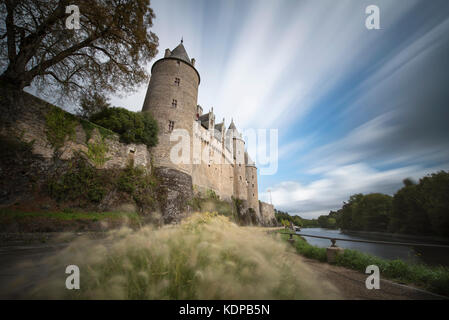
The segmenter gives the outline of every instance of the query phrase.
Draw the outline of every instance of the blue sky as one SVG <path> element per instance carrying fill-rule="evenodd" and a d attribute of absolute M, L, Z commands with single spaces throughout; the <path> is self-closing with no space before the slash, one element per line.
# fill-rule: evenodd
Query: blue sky
<path fill-rule="evenodd" d="M 277 175 L 259 177 L 259 191 L 261 200 L 268 200 L 267 189 L 271 189 L 273 202 L 277 208 L 309 218 L 337 209 L 354 193 L 382 192 L 392 194 L 399 188 L 406 177 L 417 179 L 431 172 L 449 169 L 449 2 L 445 0 L 420 1 L 406 0 L 365 1 L 361 0 L 253 0 L 153 0 L 151 5 L 156 14 L 153 30 L 160 39 L 159 53 L 154 62 L 163 56 L 165 48 L 174 49 L 182 36 L 189 56 L 194 57 L 201 76 L 198 102 L 206 112 L 213 106 L 218 119 L 226 118 L 226 124 L 233 117 L 239 129 L 252 128 L 279 129 L 279 162 Z M 142 85 L 132 96 L 111 98 L 112 104 L 140 112 L 147 87 Z M 368 30 L 365 26 L 365 7 L 373 4 L 380 8 L 380 30 Z"/>

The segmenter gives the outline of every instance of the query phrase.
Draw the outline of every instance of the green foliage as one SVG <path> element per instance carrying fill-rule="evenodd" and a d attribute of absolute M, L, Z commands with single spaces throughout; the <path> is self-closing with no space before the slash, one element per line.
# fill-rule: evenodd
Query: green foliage
<path fill-rule="evenodd" d="M 342 216 L 341 219 L 342 223 L 341 227 L 344 229 L 371 231 L 385 231 L 387 228 L 392 208 L 392 197 L 390 196 L 378 193 L 375 193 L 366 195 L 358 194 L 351 197 L 348 203 L 347 202 L 339 212 Z"/>
<path fill-rule="evenodd" d="M 336 227 L 348 230 L 356 230 L 401 233 L 405 234 L 437 236 L 449 238 L 449 183 L 449 172 L 441 171 L 420 179 L 418 184 L 408 178 L 403 180 L 404 186 L 392 197 L 384 194 L 376 193 L 364 195 L 360 194 L 351 195 L 349 202 L 345 202 L 342 208 L 336 212 L 332 212 L 327 216 L 322 216 L 318 219 L 322 227 L 328 225 L 333 217 L 336 221 Z"/>
<path fill-rule="evenodd" d="M 48 112 L 46 116 L 46 135 L 48 140 L 53 147 L 57 149 L 61 147 L 64 143 L 67 136 L 73 138 L 78 121 L 75 116 L 72 115 L 55 106 L 49 105 L 50 107 Z"/>
<path fill-rule="evenodd" d="M 62 167 L 49 178 L 46 185 L 48 193 L 51 197 L 59 202 L 66 202 L 75 201 L 81 206 L 100 203 L 106 195 L 116 191 L 122 192 L 131 196 L 142 213 L 146 213 L 154 209 L 156 204 L 154 195 L 157 185 L 157 179 L 142 167 L 134 167 L 132 162 L 124 169 L 97 169 L 90 164 L 86 159 L 78 155 L 67 163 L 67 165 Z"/>
<path fill-rule="evenodd" d="M 133 199 L 142 211 L 146 211 L 148 209 L 154 209 L 155 204 L 155 200 L 153 196 L 155 189 L 157 185 L 157 181 L 155 177 L 149 173 L 142 167 L 138 166 L 134 168 L 134 163 L 131 161 L 126 168 L 122 170 L 117 180 L 117 190 L 127 193 L 131 195 Z"/>
<path fill-rule="evenodd" d="M 108 151 L 108 147 L 106 143 L 105 142 L 103 137 L 99 137 L 101 138 L 96 141 L 88 143 L 88 150 L 86 154 L 89 159 L 95 164 L 99 166 L 103 166 L 105 162 L 109 159 L 106 155 Z"/>
<path fill-rule="evenodd" d="M 58 220 L 87 220 L 98 221 L 106 219 L 120 219 L 125 218 L 133 220 L 139 221 L 140 219 L 139 215 L 135 213 L 113 212 L 79 212 L 74 210 L 66 209 L 62 211 L 55 211 L 35 212 L 21 211 L 5 209 L 0 209 L 0 220 L 6 220 L 11 219 L 18 220 L 30 217 L 37 218 L 46 218 Z"/>
<path fill-rule="evenodd" d="M 449 237 L 449 172 L 442 171 L 421 179 L 418 185 L 423 201 L 423 206 L 431 225 L 433 231 L 437 234 L 441 236 Z"/>
<path fill-rule="evenodd" d="M 278 223 L 282 224 L 282 220 L 287 220 L 285 221 L 291 222 L 296 226 L 307 228 L 319 227 L 320 226 L 318 223 L 317 219 L 305 219 L 300 217 L 296 215 L 295 216 L 291 216 L 286 212 L 285 212 L 275 209 L 275 216 Z"/>
<path fill-rule="evenodd" d="M 335 264 L 364 272 L 365 272 L 367 265 L 378 265 L 381 274 L 386 277 L 400 282 L 418 285 L 438 294 L 449 295 L 449 269 L 446 267 L 432 267 L 421 264 L 408 264 L 400 260 L 389 260 L 383 259 L 356 251 L 355 250 L 345 249 L 343 254 L 337 256 Z"/>
<path fill-rule="evenodd" d="M 86 92 L 132 92 L 138 85 L 147 83 L 149 75 L 147 65 L 157 53 L 158 38 L 151 30 L 153 20 L 155 16 L 149 0 L 91 1 L 73 1 L 79 9 L 82 26 L 79 30 L 71 31 L 64 27 L 68 16 L 64 8 L 70 3 L 66 1 L 56 0 L 37 1 L 33 0 L 21 0 L 19 1 L 1 1 L 0 7 L 2 26 L 1 30 L 2 50 L 0 50 L 0 59 L 2 63 L 0 81 L 9 83 L 19 90 L 32 84 L 41 92 L 66 99 L 75 98 Z"/>
<path fill-rule="evenodd" d="M 70 161 L 67 170 L 62 175 L 56 174 L 54 177 L 50 178 L 47 184 L 47 189 L 50 196 L 58 201 L 76 201 L 81 204 L 83 201 L 92 202 L 101 202 L 107 191 L 107 187 L 111 182 L 110 177 L 104 172 L 97 170 L 93 167 L 84 159 L 78 156 Z"/>
<path fill-rule="evenodd" d="M 138 112 L 138 113 L 127 110 L 123 108 L 108 108 L 91 116 L 90 121 L 96 124 L 106 128 L 120 135 L 121 140 L 126 143 L 143 143 L 150 147 L 157 145 L 157 136 L 158 130 L 157 123 L 151 115 L 147 112 Z"/>
<path fill-rule="evenodd" d="M 191 200 L 189 204 L 191 205 L 193 210 L 199 212 L 203 213 L 210 212 L 215 212 L 220 215 L 228 217 L 232 221 L 236 223 L 240 223 L 235 201 L 230 202 L 224 200 L 220 200 L 216 194 L 212 191 L 207 198 L 201 198 L 196 196 Z"/>
<path fill-rule="evenodd" d="M 208 189 L 206 193 L 206 197 L 210 199 L 217 200 L 219 200 L 219 198 L 217 194 L 216 194 L 214 190 Z"/>
<path fill-rule="evenodd" d="M 290 222 L 288 220 L 283 219 L 282 218 L 281 223 L 284 227 L 290 227 Z"/>
<path fill-rule="evenodd" d="M 105 139 L 114 135 L 114 134 L 115 133 L 108 129 L 104 128 L 84 119 L 80 119 L 80 122 L 86 135 L 86 143 L 89 141 L 92 136 L 94 130 L 97 129 L 103 139 Z"/>
<path fill-rule="evenodd" d="M 297 252 L 304 256 L 308 258 L 315 259 L 320 261 L 325 262 L 327 258 L 326 252 L 326 248 L 321 248 L 314 246 L 311 245 L 305 240 L 301 237 L 294 237 L 295 241 L 294 245 Z M 289 235 L 285 233 L 281 235 L 283 240 L 287 240 L 289 237 Z"/>
<path fill-rule="evenodd" d="M 18 157 L 22 157 L 25 155 L 32 156 L 32 149 L 34 142 L 34 140 L 28 143 L 17 138 L 9 136 L 0 135 L 0 142 L 1 148 L 0 157 L 0 161 L 9 161 Z"/>
<path fill-rule="evenodd" d="M 388 228 L 388 231 L 407 234 L 432 235 L 432 227 L 425 209 L 420 189 L 416 184 L 408 183 L 404 182 L 404 187 L 397 192 L 394 196 L 393 203 L 393 208 Z"/>
<path fill-rule="evenodd" d="M 364 273 L 368 265 L 375 265 L 379 267 L 380 272 L 384 277 L 404 283 L 414 284 L 425 288 L 430 291 L 440 294 L 449 295 L 449 269 L 446 267 L 433 267 L 421 264 L 408 264 L 401 260 L 388 260 L 360 252 L 355 250 L 345 249 L 344 252 L 336 257 L 336 264 L 348 268 L 360 271 Z M 321 248 L 311 245 L 305 240 L 299 237 L 295 237 L 295 248 L 298 253 L 306 257 L 318 260 L 324 262 L 327 260 L 326 253 L 326 248 Z M 290 235 L 281 232 L 283 240 L 287 240 Z"/>
<path fill-rule="evenodd" d="M 110 104 L 108 103 L 108 99 L 104 96 L 97 93 L 94 93 L 90 95 L 83 95 L 80 100 L 80 107 L 78 111 L 81 117 L 86 118 L 86 119 L 92 116 L 93 114 L 98 113 L 110 107 Z"/>

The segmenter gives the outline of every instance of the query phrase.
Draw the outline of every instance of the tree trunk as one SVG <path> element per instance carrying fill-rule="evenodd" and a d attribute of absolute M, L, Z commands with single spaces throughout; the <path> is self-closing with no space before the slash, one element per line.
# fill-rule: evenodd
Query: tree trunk
<path fill-rule="evenodd" d="M 21 90 L 30 85 L 31 84 L 31 80 L 27 78 L 26 73 L 19 73 L 12 70 L 11 69 L 13 68 L 8 68 L 8 69 L 4 71 L 4 73 L 0 75 L 0 81 L 9 85 L 15 88 L 16 89 Z"/>

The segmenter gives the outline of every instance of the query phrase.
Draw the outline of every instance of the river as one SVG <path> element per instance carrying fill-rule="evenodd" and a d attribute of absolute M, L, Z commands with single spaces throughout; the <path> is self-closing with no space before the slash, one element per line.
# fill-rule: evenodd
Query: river
<path fill-rule="evenodd" d="M 382 244 L 362 243 L 346 241 L 337 241 L 337 246 L 344 248 L 356 250 L 383 258 L 388 259 L 400 259 L 412 263 L 424 263 L 430 265 L 440 265 L 449 266 L 449 248 L 436 248 L 428 247 L 408 246 L 388 245 Z M 403 239 L 386 235 L 363 233 L 352 234 L 335 230 L 319 228 L 303 228 L 299 233 L 320 236 L 350 239 L 387 241 L 396 242 L 419 243 L 435 243 L 428 240 L 416 239 Z M 329 247 L 331 243 L 330 240 L 308 237 L 304 237 L 309 244 L 321 247 Z"/>

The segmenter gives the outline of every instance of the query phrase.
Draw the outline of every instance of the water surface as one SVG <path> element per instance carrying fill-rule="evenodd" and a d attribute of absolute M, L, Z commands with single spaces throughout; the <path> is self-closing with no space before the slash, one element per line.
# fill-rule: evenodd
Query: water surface
<path fill-rule="evenodd" d="M 417 263 L 423 263 L 431 265 L 442 265 L 449 266 L 449 248 L 435 248 L 415 246 L 405 246 L 378 244 L 351 242 L 347 241 L 336 241 L 339 247 L 356 250 L 383 258 L 388 259 L 400 259 L 408 262 Z M 304 234 L 349 239 L 399 242 L 422 243 L 435 243 L 428 240 L 406 238 L 408 239 L 393 238 L 389 235 L 369 234 L 370 233 L 363 234 L 357 233 L 357 235 L 348 233 L 344 233 L 339 230 L 334 230 L 319 228 L 303 228 L 299 233 Z M 331 243 L 330 240 L 307 237 L 303 237 L 311 244 L 320 247 L 329 247 Z"/>

